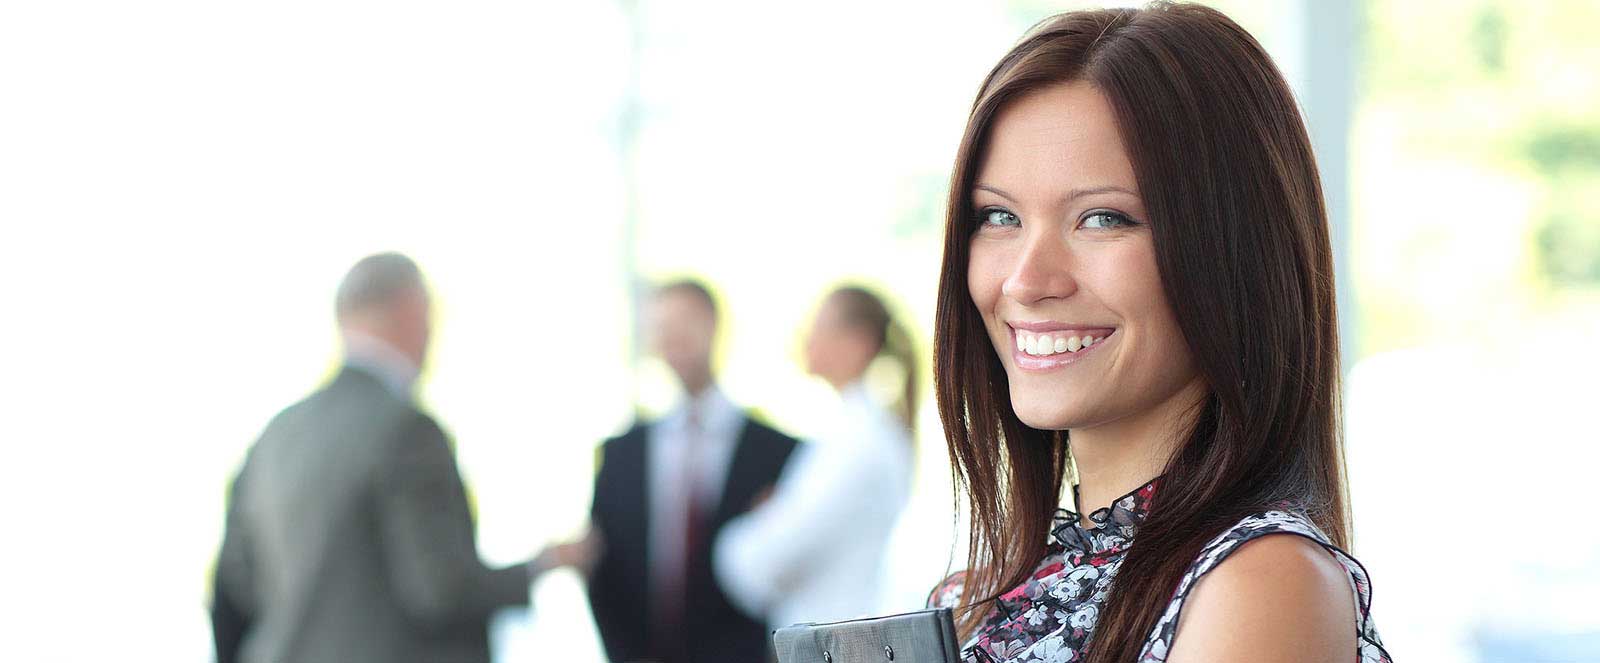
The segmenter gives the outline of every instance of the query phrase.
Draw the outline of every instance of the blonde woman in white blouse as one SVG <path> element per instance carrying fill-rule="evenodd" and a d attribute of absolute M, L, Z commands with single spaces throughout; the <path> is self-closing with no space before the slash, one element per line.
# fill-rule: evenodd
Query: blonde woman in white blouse
<path fill-rule="evenodd" d="M 910 340 L 879 297 L 861 287 L 847 286 L 832 291 L 822 304 L 806 341 L 807 371 L 833 385 L 839 397 L 836 415 L 789 465 L 768 501 L 728 524 L 717 539 L 713 560 L 715 573 L 726 595 L 749 614 L 765 614 L 774 627 L 803 622 L 835 621 L 871 614 L 881 606 L 884 548 L 910 490 L 912 466 L 912 413 L 916 399 L 916 365 Z M 902 365 L 905 385 L 894 408 L 885 405 L 862 384 L 869 365 L 882 355 Z"/>

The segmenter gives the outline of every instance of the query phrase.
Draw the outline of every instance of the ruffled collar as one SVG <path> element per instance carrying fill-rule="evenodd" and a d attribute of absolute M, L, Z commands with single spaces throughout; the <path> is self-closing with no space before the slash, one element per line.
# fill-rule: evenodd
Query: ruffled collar
<path fill-rule="evenodd" d="M 1117 499 L 1108 507 L 1100 508 L 1088 515 L 1093 527 L 1083 527 L 1079 514 L 1065 507 L 1058 508 L 1053 517 L 1048 543 L 1062 546 L 1069 552 L 1098 555 L 1117 551 L 1127 546 L 1134 537 L 1137 527 L 1148 514 L 1149 504 L 1160 478 L 1159 477 Z M 1077 488 L 1075 484 L 1072 489 L 1076 497 Z"/>

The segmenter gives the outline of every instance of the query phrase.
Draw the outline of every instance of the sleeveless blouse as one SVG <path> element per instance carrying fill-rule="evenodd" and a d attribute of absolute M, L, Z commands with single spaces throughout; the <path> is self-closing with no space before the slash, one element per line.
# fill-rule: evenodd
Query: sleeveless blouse
<path fill-rule="evenodd" d="M 963 663 L 1074 663 L 1082 660 L 1114 579 L 1157 486 L 1155 480 L 1090 515 L 1091 527 L 1084 527 L 1078 515 L 1065 508 L 1057 510 L 1046 554 L 1030 578 L 998 598 L 973 636 L 961 646 Z M 1371 588 L 1367 573 L 1357 560 L 1336 546 L 1305 515 L 1289 510 L 1270 510 L 1246 517 L 1209 542 L 1183 575 L 1164 613 L 1142 647 L 1139 663 L 1163 663 L 1176 638 L 1179 615 L 1192 588 L 1208 573 L 1246 542 L 1271 534 L 1297 535 L 1313 541 L 1331 553 L 1347 572 L 1356 601 L 1357 646 L 1351 657 L 1359 663 L 1391 663 L 1370 616 Z M 929 607 L 956 607 L 960 601 L 966 573 L 961 571 L 943 582 L 930 596 Z"/>

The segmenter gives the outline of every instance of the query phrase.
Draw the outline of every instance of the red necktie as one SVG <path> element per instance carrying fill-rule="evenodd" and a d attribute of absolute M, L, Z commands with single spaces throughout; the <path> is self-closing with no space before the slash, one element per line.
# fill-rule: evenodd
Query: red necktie
<path fill-rule="evenodd" d="M 703 469 L 705 434 L 702 424 L 692 407 L 687 420 L 685 440 L 684 487 L 685 512 L 684 535 L 684 583 L 687 588 L 693 566 L 693 561 L 706 544 L 706 517 L 703 485 L 706 480 Z"/>
<path fill-rule="evenodd" d="M 679 533 L 682 547 L 681 565 L 668 573 L 669 580 L 662 585 L 657 600 L 658 617 L 656 621 L 658 652 L 667 661 L 687 660 L 687 635 L 685 619 L 690 608 L 689 592 L 696 558 L 706 543 L 706 521 L 701 497 L 703 428 L 695 408 L 691 406 L 687 411 L 681 440 L 680 471 L 673 493 L 682 503 L 682 516 Z"/>

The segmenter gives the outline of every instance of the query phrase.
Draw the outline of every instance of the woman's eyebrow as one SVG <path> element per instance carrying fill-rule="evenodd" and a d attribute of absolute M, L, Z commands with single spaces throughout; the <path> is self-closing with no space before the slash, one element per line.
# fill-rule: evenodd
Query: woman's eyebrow
<path fill-rule="evenodd" d="M 987 184 L 980 183 L 975 186 L 976 190 L 988 191 L 1014 203 L 1018 202 L 1015 198 L 1003 190 Z"/>
<path fill-rule="evenodd" d="M 1126 188 L 1115 185 L 1103 185 L 1093 187 L 1077 188 L 1070 190 L 1063 200 L 1067 202 L 1071 202 L 1083 196 L 1108 193 L 1121 193 L 1136 197 L 1139 195 Z M 974 189 L 990 192 L 1014 203 L 1018 202 L 1016 198 L 998 187 L 986 184 L 980 183 L 975 185 Z"/>
<path fill-rule="evenodd" d="M 1136 193 L 1124 187 L 1113 185 L 1105 185 L 1094 187 L 1072 189 L 1064 199 L 1069 202 L 1073 201 L 1081 197 L 1091 195 L 1107 193 L 1121 193 L 1136 197 Z"/>

